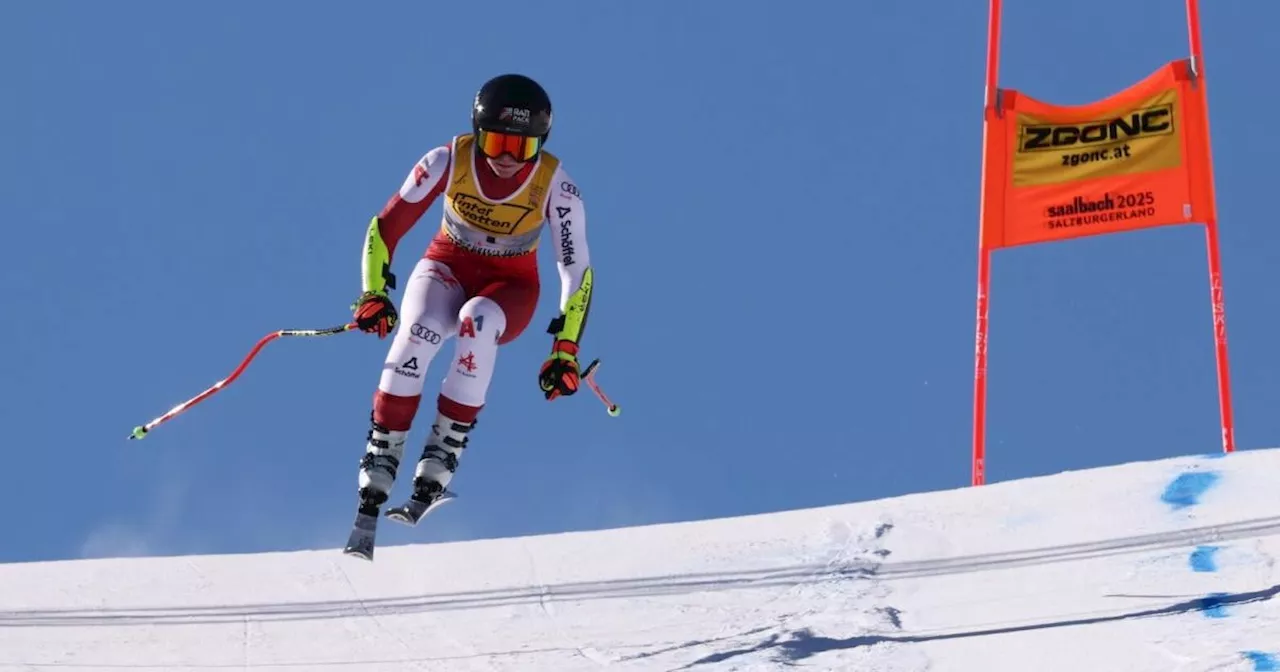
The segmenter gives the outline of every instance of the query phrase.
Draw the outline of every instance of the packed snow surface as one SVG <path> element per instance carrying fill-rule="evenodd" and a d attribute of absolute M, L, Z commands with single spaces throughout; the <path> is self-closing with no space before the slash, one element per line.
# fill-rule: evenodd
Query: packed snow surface
<path fill-rule="evenodd" d="M 468 671 L 682 670 L 1035 671 L 1175 672 L 1280 669 L 1280 571 L 1280 449 L 1122 465 L 949 491 L 765 515 L 621 529 L 454 543 L 378 547 L 374 563 L 343 556 L 338 548 L 304 552 L 88 560 L 0 565 L 0 670 L 443 670 Z M 466 506 L 465 497 L 429 516 L 424 525 Z M 334 529 L 335 545 L 345 540 L 346 529 Z"/>

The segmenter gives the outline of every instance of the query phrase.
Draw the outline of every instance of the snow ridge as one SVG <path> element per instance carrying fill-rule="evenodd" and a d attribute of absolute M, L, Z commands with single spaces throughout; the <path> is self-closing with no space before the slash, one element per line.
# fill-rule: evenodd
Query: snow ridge
<path fill-rule="evenodd" d="M 665 525 L 468 542 L 383 547 L 374 564 L 343 557 L 337 549 L 240 555 L 132 558 L 0 565 L 0 670 L 82 669 L 459 670 L 776 670 L 794 667 L 885 672 L 1009 670 L 1280 671 L 1280 576 L 1274 560 L 1280 552 L 1280 450 L 1257 450 L 1222 456 L 1193 456 L 822 508 Z"/>

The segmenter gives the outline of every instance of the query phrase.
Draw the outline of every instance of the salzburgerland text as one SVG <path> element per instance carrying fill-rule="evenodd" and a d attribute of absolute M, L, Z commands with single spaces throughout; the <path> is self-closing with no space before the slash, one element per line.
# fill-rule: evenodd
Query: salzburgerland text
<path fill-rule="evenodd" d="M 1150 191 L 1128 194 L 1107 194 L 1100 198 L 1092 200 L 1077 196 L 1069 203 L 1052 205 L 1046 208 L 1047 222 L 1048 228 L 1053 229 L 1087 226 L 1116 221 L 1154 217 L 1156 213 L 1154 193 Z"/>

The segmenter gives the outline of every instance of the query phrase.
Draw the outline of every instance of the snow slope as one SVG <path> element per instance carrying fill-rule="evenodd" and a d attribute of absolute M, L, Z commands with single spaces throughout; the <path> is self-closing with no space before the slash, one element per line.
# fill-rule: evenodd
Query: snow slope
<path fill-rule="evenodd" d="M 379 548 L 375 564 L 343 556 L 336 550 L 271 554 L 77 561 L 0 565 L 0 669 L 309 670 L 772 670 L 788 668 L 876 671 L 1176 671 L 1280 670 L 1280 574 L 1274 560 L 1280 553 L 1280 450 L 1134 464 L 864 503 L 730 519 L 560 535 Z"/>

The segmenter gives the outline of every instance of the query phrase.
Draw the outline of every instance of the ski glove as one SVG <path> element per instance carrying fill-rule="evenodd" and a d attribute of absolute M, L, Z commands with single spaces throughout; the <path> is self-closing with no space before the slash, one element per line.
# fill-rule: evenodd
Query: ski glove
<path fill-rule="evenodd" d="M 552 352 L 542 365 L 539 377 L 540 386 L 547 400 L 552 400 L 560 395 L 568 396 L 577 392 L 579 385 L 579 364 L 577 358 L 578 347 L 574 342 L 567 340 L 558 340 L 554 342 Z"/>
<path fill-rule="evenodd" d="M 548 401 L 562 395 L 569 396 L 578 390 L 580 379 L 579 363 L 577 358 L 580 342 L 584 331 L 592 294 L 593 280 L 593 269 L 589 266 L 584 272 L 581 285 L 568 297 L 563 313 L 550 322 L 547 332 L 553 335 L 552 352 L 542 365 L 539 376 L 539 385 Z"/>
<path fill-rule="evenodd" d="M 366 291 L 360 297 L 352 306 L 357 328 L 366 333 L 376 333 L 379 338 L 385 338 L 396 326 L 398 315 L 394 305 L 384 292 Z"/>

